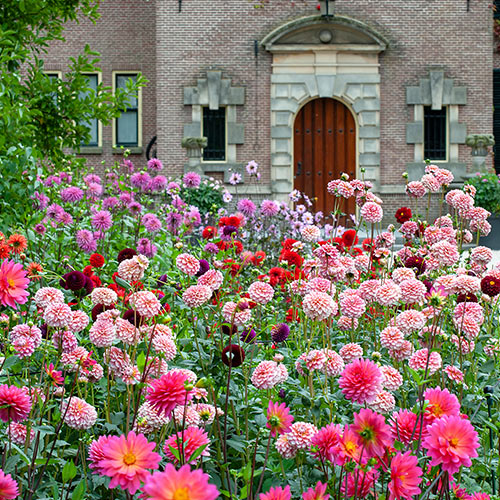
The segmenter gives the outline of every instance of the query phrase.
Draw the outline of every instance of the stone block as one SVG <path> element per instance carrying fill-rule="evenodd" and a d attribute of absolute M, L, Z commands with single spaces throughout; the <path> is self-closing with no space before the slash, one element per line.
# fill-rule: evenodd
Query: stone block
<path fill-rule="evenodd" d="M 372 125 L 377 126 L 379 125 L 378 120 L 377 112 L 371 111 L 364 111 L 360 113 L 359 114 L 359 120 L 360 126 L 368 126 Z"/>
<path fill-rule="evenodd" d="M 455 144 L 464 144 L 467 134 L 467 125 L 462 123 L 454 122 L 450 122 L 449 126 L 450 138 L 450 143 Z"/>
<path fill-rule="evenodd" d="M 207 79 L 198 79 L 197 82 L 198 93 L 199 95 L 198 104 L 206 106 L 209 102 L 208 92 L 208 88 Z"/>
<path fill-rule="evenodd" d="M 308 94 L 304 85 L 302 84 L 293 84 L 291 87 L 290 95 L 294 98 L 299 102 L 306 98 Z"/>
<path fill-rule="evenodd" d="M 372 84 L 366 84 L 368 85 L 363 85 L 363 97 L 368 98 L 378 98 L 379 96 L 378 89 L 376 85 Z"/>
<path fill-rule="evenodd" d="M 228 144 L 244 144 L 244 124 L 231 123 L 231 126 L 227 128 L 227 136 Z"/>
<path fill-rule="evenodd" d="M 360 85 L 348 85 L 348 86 L 345 93 L 348 98 L 352 101 L 354 101 L 362 97 L 362 86 Z"/>
<path fill-rule="evenodd" d="M 287 99 L 271 98 L 271 111 L 289 111 L 295 113 L 299 109 L 299 105 L 296 100 Z"/>
<path fill-rule="evenodd" d="M 408 123 L 406 125 L 406 144 L 423 144 L 423 124 L 420 120 L 416 122 Z"/>
<path fill-rule="evenodd" d="M 278 153 L 272 153 L 271 156 L 271 162 L 273 166 L 272 169 L 279 166 L 286 166 L 290 167 L 292 159 L 290 154 L 288 153 L 281 153 L 276 152 Z"/>
<path fill-rule="evenodd" d="M 284 126 L 282 125 L 288 126 L 290 122 L 290 117 L 291 113 L 289 112 L 282 111 L 280 112 L 276 112 L 275 115 L 275 122 L 277 126 Z"/>
<path fill-rule="evenodd" d="M 444 71 L 440 70 L 436 70 L 434 71 L 430 71 L 431 102 L 432 110 L 440 110 L 442 107 L 443 99 L 444 77 Z"/>
<path fill-rule="evenodd" d="M 421 91 L 421 87 L 412 86 L 408 86 L 407 88 L 406 86 L 406 104 L 409 105 L 417 105 L 422 104 Z"/>
<path fill-rule="evenodd" d="M 380 138 L 380 127 L 378 126 L 363 126 L 359 127 L 359 138 L 371 138 L 375 139 Z"/>
<path fill-rule="evenodd" d="M 379 147 L 380 141 L 376 139 L 365 139 L 362 141 L 363 147 L 363 153 L 379 153 Z"/>
<path fill-rule="evenodd" d="M 450 104 L 455 105 L 466 105 L 467 103 L 467 88 L 465 87 L 453 87 L 452 96 L 450 102 Z"/>
<path fill-rule="evenodd" d="M 359 165 L 364 167 L 367 166 L 379 166 L 380 164 L 380 154 L 376 153 L 361 153 L 359 156 Z"/>
<path fill-rule="evenodd" d="M 290 150 L 290 140 L 288 139 L 276 139 L 275 142 L 275 149 L 276 153 L 288 153 Z"/>
<path fill-rule="evenodd" d="M 442 105 L 449 105 L 452 98 L 453 86 L 453 80 L 451 79 L 444 79 L 443 94 Z"/>
<path fill-rule="evenodd" d="M 199 122 L 193 122 L 184 125 L 183 137 L 201 137 L 201 123 Z"/>
<path fill-rule="evenodd" d="M 198 89 L 195 87 L 184 87 L 184 102 L 183 100 L 184 105 L 197 105 L 198 103 Z"/>
<path fill-rule="evenodd" d="M 428 79 L 421 79 L 420 82 L 420 86 L 421 104 L 426 105 L 431 105 L 432 101 L 431 89 L 430 80 Z"/>
<path fill-rule="evenodd" d="M 347 82 L 351 84 L 361 84 L 376 83 L 380 83 L 380 78 L 381 80 L 380 74 L 376 73 L 355 73 L 347 75 Z"/>
<path fill-rule="evenodd" d="M 223 105 L 228 104 L 228 99 L 230 91 L 230 83 L 231 83 L 229 79 L 222 79 L 220 83 L 219 96 L 219 104 Z"/>
<path fill-rule="evenodd" d="M 291 181 L 288 179 L 279 178 L 281 179 L 276 179 L 272 181 L 271 182 L 271 188 L 273 193 L 277 194 L 276 198 L 280 199 L 278 198 L 280 194 L 284 195 L 288 195 L 292 190 L 293 189 Z M 285 199 L 287 198 L 282 198 Z"/>
<path fill-rule="evenodd" d="M 275 127 L 271 127 L 271 138 L 274 139 L 278 139 L 282 138 L 289 139 L 292 137 L 292 131 L 291 127 L 283 126 L 273 126 Z"/>
<path fill-rule="evenodd" d="M 346 77 L 343 75 L 337 75 L 334 82 L 333 93 L 333 95 L 339 97 L 344 96 L 346 87 Z"/>
<path fill-rule="evenodd" d="M 354 111 L 357 113 L 364 111 L 380 111 L 380 99 L 358 99 L 354 102 L 353 107 Z"/>
<path fill-rule="evenodd" d="M 318 90 L 319 97 L 333 97 L 334 78 L 333 76 L 325 75 L 317 75 L 316 78 Z"/>
<path fill-rule="evenodd" d="M 282 98 L 288 98 L 289 96 L 289 85 L 286 85 L 282 84 L 280 85 L 276 85 L 275 88 L 275 97 Z"/>
<path fill-rule="evenodd" d="M 208 93 L 208 101 L 209 109 L 214 110 L 219 109 L 219 103 L 221 84 L 221 79 L 222 73 L 219 71 L 207 71 Z"/>

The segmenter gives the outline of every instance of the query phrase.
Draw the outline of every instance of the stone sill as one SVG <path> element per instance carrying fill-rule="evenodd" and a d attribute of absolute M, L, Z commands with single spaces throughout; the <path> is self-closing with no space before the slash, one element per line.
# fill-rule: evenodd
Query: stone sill
<path fill-rule="evenodd" d="M 141 146 L 137 147 L 113 147 L 112 149 L 112 153 L 115 154 L 123 154 L 125 150 L 131 151 L 130 152 L 130 154 L 142 154 L 143 152 L 143 148 L 144 147 Z"/>
<path fill-rule="evenodd" d="M 79 150 L 75 150 L 74 152 L 75 154 L 84 155 L 93 155 L 102 154 L 103 150 L 102 146 L 81 146 Z"/>

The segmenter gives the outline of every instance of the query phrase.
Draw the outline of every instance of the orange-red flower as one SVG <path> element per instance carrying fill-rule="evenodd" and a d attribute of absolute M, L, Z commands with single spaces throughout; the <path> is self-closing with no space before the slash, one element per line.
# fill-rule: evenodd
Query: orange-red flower
<path fill-rule="evenodd" d="M 42 277 L 41 274 L 44 270 L 40 263 L 32 262 L 27 267 L 27 277 L 32 280 L 35 281 L 41 280 Z"/>
<path fill-rule="evenodd" d="M 7 241 L 7 243 L 15 254 L 19 254 L 23 252 L 27 247 L 27 242 L 26 238 L 22 235 L 17 233 L 15 233 L 11 235 Z"/>

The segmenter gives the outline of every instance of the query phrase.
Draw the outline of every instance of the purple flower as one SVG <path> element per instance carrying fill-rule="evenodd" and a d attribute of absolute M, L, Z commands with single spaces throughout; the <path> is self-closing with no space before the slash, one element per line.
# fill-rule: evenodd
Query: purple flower
<path fill-rule="evenodd" d="M 161 222 L 156 215 L 151 213 L 148 213 L 144 215 L 142 219 L 142 223 L 148 232 L 155 232 L 160 230 L 162 226 Z"/>
<path fill-rule="evenodd" d="M 135 168 L 133 162 L 129 159 L 123 159 L 121 166 L 123 167 L 130 173 L 134 172 Z"/>
<path fill-rule="evenodd" d="M 93 182 L 92 182 L 88 184 L 86 195 L 87 193 L 87 198 L 92 199 L 97 199 L 102 193 L 102 188 L 101 184 Z"/>
<path fill-rule="evenodd" d="M 184 223 L 187 225 L 198 227 L 201 223 L 201 216 L 197 207 L 192 206 L 185 214 L 184 217 Z"/>
<path fill-rule="evenodd" d="M 36 201 L 33 205 L 34 208 L 41 210 L 46 208 L 50 200 L 49 199 L 45 194 L 37 192 L 34 193 L 34 198 Z"/>
<path fill-rule="evenodd" d="M 167 185 L 168 181 L 166 177 L 162 175 L 156 175 L 151 181 L 151 189 L 154 191 L 163 191 Z"/>
<path fill-rule="evenodd" d="M 108 197 L 103 200 L 103 208 L 107 210 L 113 210 L 119 203 L 119 202 L 118 198 L 114 197 Z"/>
<path fill-rule="evenodd" d="M 34 229 L 36 233 L 42 236 L 44 235 L 46 231 L 46 227 L 41 223 L 39 223 L 35 225 Z"/>
<path fill-rule="evenodd" d="M 63 212 L 63 208 L 59 205 L 54 203 L 47 207 L 46 214 L 49 218 L 56 219 L 57 215 Z"/>
<path fill-rule="evenodd" d="M 256 336 L 256 331 L 252 328 L 250 329 L 244 329 L 241 334 L 240 337 L 241 341 L 248 343 L 253 343 L 254 340 Z"/>
<path fill-rule="evenodd" d="M 172 200 L 172 205 L 175 209 L 180 210 L 184 209 L 186 207 L 186 203 L 178 196 L 174 196 Z"/>
<path fill-rule="evenodd" d="M 210 242 L 205 245 L 204 250 L 205 251 L 212 254 L 216 254 L 219 252 L 219 248 L 218 247 L 215 243 Z"/>
<path fill-rule="evenodd" d="M 134 199 L 134 193 L 128 192 L 124 192 L 120 194 L 119 198 L 121 203 L 125 205 L 127 205 L 133 201 Z"/>
<path fill-rule="evenodd" d="M 86 253 L 94 253 L 97 248 L 97 244 L 92 233 L 87 230 L 78 230 L 76 234 L 76 238 L 77 244 L 81 250 L 82 250 Z"/>
<path fill-rule="evenodd" d="M 147 238 L 143 238 L 139 239 L 138 244 L 136 249 L 138 253 L 144 255 L 149 258 L 152 258 L 157 252 L 157 247 Z"/>
<path fill-rule="evenodd" d="M 167 228 L 169 231 L 173 231 L 179 228 L 182 224 L 182 215 L 179 213 L 175 212 L 171 212 L 166 215 L 166 220 Z"/>
<path fill-rule="evenodd" d="M 140 203 L 133 201 L 130 203 L 129 203 L 127 208 L 128 208 L 131 214 L 135 215 L 139 214 L 142 210 L 143 207 L 142 206 Z"/>
<path fill-rule="evenodd" d="M 250 176 L 255 175 L 257 174 L 258 168 L 258 163 L 253 160 L 251 160 L 245 167 L 247 172 Z"/>
<path fill-rule="evenodd" d="M 81 189 L 75 186 L 71 186 L 61 190 L 60 194 L 62 202 L 67 202 L 72 203 L 80 201 L 83 197 L 84 193 Z"/>
<path fill-rule="evenodd" d="M 111 228 L 113 224 L 112 218 L 110 212 L 104 210 L 100 210 L 94 214 L 94 215 L 91 219 L 91 223 L 94 228 L 101 231 L 105 231 Z"/>
<path fill-rule="evenodd" d="M 167 193 L 172 196 L 176 194 L 180 191 L 180 186 L 178 183 L 171 181 L 173 182 L 169 182 L 166 189 Z"/>
<path fill-rule="evenodd" d="M 201 178 L 200 175 L 195 172 L 188 172 L 184 175 L 183 180 L 183 182 L 187 188 L 195 188 L 199 186 L 201 182 Z"/>
<path fill-rule="evenodd" d="M 261 213 L 263 216 L 267 217 L 271 217 L 276 215 L 279 211 L 279 207 L 277 203 L 275 201 L 271 200 L 263 200 L 260 207 Z"/>
<path fill-rule="evenodd" d="M 204 259 L 199 259 L 200 269 L 196 275 L 198 277 L 204 274 L 210 269 L 210 265 L 208 261 Z"/>
<path fill-rule="evenodd" d="M 225 190 L 223 194 L 223 200 L 225 203 L 229 203 L 234 198 L 228 190 Z"/>
<path fill-rule="evenodd" d="M 244 198 L 239 201 L 237 205 L 237 209 L 244 215 L 248 217 L 250 217 L 254 214 L 256 210 L 256 206 L 255 205 L 250 199 Z"/>
<path fill-rule="evenodd" d="M 67 212 L 63 211 L 57 215 L 55 220 L 59 223 L 66 226 L 69 226 L 73 224 L 73 217 Z"/>
<path fill-rule="evenodd" d="M 234 172 L 230 177 L 228 182 L 232 185 L 235 185 L 241 182 L 242 181 L 242 177 L 240 173 Z"/>
<path fill-rule="evenodd" d="M 162 170 L 163 166 L 161 161 L 159 159 L 155 158 L 151 158 L 147 163 L 147 168 L 153 171 L 158 171 Z"/>
<path fill-rule="evenodd" d="M 84 182 L 88 185 L 94 183 L 101 184 L 101 179 L 98 175 L 94 174 L 89 174 L 83 178 Z"/>
<path fill-rule="evenodd" d="M 290 333 L 290 329 L 288 325 L 285 323 L 281 323 L 276 325 L 271 329 L 271 336 L 272 340 L 276 343 L 283 342 L 287 339 Z"/>
<path fill-rule="evenodd" d="M 135 187 L 138 188 L 143 189 L 147 188 L 150 183 L 151 179 L 150 175 L 146 172 L 140 172 L 133 174 L 130 178 L 130 184 Z"/>

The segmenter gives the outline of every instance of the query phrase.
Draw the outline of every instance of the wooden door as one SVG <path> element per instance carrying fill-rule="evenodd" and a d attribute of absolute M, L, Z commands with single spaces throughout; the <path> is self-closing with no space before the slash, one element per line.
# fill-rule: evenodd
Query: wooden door
<path fill-rule="evenodd" d="M 334 196 L 327 192 L 327 185 L 331 180 L 338 179 L 343 172 L 348 173 L 350 179 L 355 178 L 356 170 L 356 129 L 353 115 L 347 107 L 338 100 L 327 98 L 319 98 L 311 101 L 301 108 L 295 119 L 294 128 L 294 188 L 304 193 L 314 200 L 313 211 L 323 211 L 326 217 L 332 212 L 334 203 Z M 341 210 L 348 215 L 339 222 L 345 226 L 350 224 L 349 214 L 354 214 L 356 209 L 354 199 L 351 198 L 342 204 Z"/>

